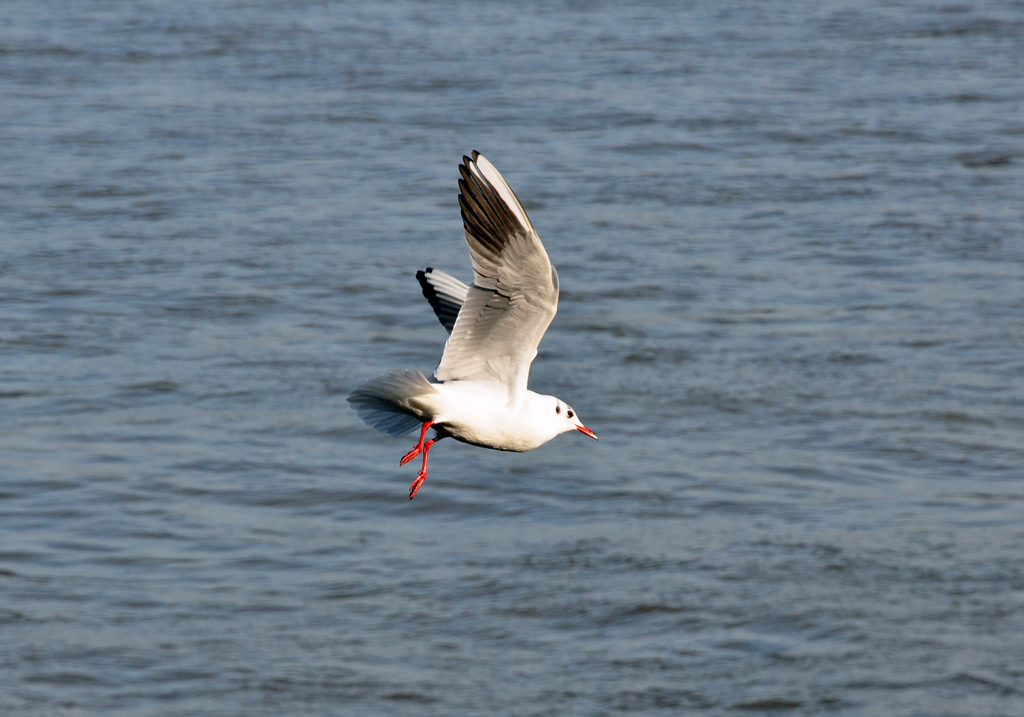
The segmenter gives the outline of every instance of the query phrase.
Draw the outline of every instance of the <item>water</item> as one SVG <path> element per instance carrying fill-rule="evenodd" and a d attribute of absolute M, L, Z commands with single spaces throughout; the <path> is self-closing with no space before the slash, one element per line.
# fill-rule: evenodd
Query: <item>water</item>
<path fill-rule="evenodd" d="M 1011 715 L 1024 713 L 1024 406 L 1024 7 L 1019 3 L 767 3 L 667 4 L 515 3 L 6 2 L 0 20 L 0 456 L 0 711 L 5 715 L 530 715 L 687 714 Z M 567 399 L 602 441 L 568 435 L 523 456 L 442 443 L 432 453 L 430 478 L 413 503 L 405 498 L 416 467 L 396 465 L 410 445 L 363 427 L 343 399 L 352 386 L 386 369 L 436 366 L 444 337 L 412 275 L 427 264 L 469 278 L 456 200 L 457 162 L 473 148 L 485 152 L 517 189 L 561 274 L 563 300 L 533 371 L 532 388 Z"/>

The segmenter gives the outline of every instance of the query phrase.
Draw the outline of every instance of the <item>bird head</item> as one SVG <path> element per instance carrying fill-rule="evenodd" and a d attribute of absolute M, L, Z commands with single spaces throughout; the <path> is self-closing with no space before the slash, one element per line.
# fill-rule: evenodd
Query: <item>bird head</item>
<path fill-rule="evenodd" d="M 556 398 L 554 410 L 556 415 L 556 419 L 561 422 L 559 433 L 576 430 L 596 440 L 599 440 L 593 431 L 582 424 L 574 409 L 564 402 Z"/>

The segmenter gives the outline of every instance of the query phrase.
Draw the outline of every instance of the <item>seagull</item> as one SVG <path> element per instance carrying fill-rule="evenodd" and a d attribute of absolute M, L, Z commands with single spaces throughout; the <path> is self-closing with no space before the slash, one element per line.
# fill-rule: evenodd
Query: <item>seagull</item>
<path fill-rule="evenodd" d="M 537 448 L 562 433 L 575 430 L 597 440 L 596 434 L 582 423 L 573 408 L 554 396 L 538 394 L 527 389 L 530 367 L 542 338 L 557 311 L 559 278 L 521 203 L 497 169 L 483 156 L 475 151 L 460 164 L 459 202 L 474 273 L 473 286 L 430 267 L 416 273 L 422 292 L 449 335 L 432 383 L 417 369 L 398 369 L 359 385 L 347 398 L 360 417 L 370 427 L 398 438 L 420 428 L 418 443 L 400 459 L 401 466 L 422 454 L 422 466 L 408 493 L 410 501 L 426 480 L 429 449 L 446 436 L 467 444 L 505 451 L 524 452 Z M 434 430 L 434 438 L 425 440 L 429 428 Z"/>

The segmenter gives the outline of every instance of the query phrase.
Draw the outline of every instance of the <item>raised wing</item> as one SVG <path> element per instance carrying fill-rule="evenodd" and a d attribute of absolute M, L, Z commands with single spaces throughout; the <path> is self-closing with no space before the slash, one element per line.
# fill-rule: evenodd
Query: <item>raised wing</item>
<path fill-rule="evenodd" d="M 543 246 L 519 200 L 498 171 L 481 155 L 475 151 L 460 164 L 459 200 L 475 276 L 453 328 L 435 375 L 438 381 L 489 380 L 505 384 L 513 394 L 526 390 L 530 365 L 536 355 L 539 342 L 557 311 L 558 279 Z"/>
<path fill-rule="evenodd" d="M 451 334 L 460 309 L 465 302 L 470 288 L 461 281 L 448 274 L 429 267 L 422 271 L 417 271 L 416 277 L 420 284 L 424 296 L 429 302 L 438 318 L 449 334 Z"/>

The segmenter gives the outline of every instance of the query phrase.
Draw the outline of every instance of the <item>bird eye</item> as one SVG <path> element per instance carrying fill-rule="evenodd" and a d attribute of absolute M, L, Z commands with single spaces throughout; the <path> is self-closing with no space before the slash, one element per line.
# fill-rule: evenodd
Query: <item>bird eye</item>
<path fill-rule="evenodd" d="M 556 410 L 556 414 L 560 414 L 561 413 L 561 409 L 560 405 L 556 405 L 555 412 Z"/>
<path fill-rule="evenodd" d="M 571 409 L 567 411 L 567 416 L 568 418 L 572 418 L 574 417 L 574 413 Z"/>

